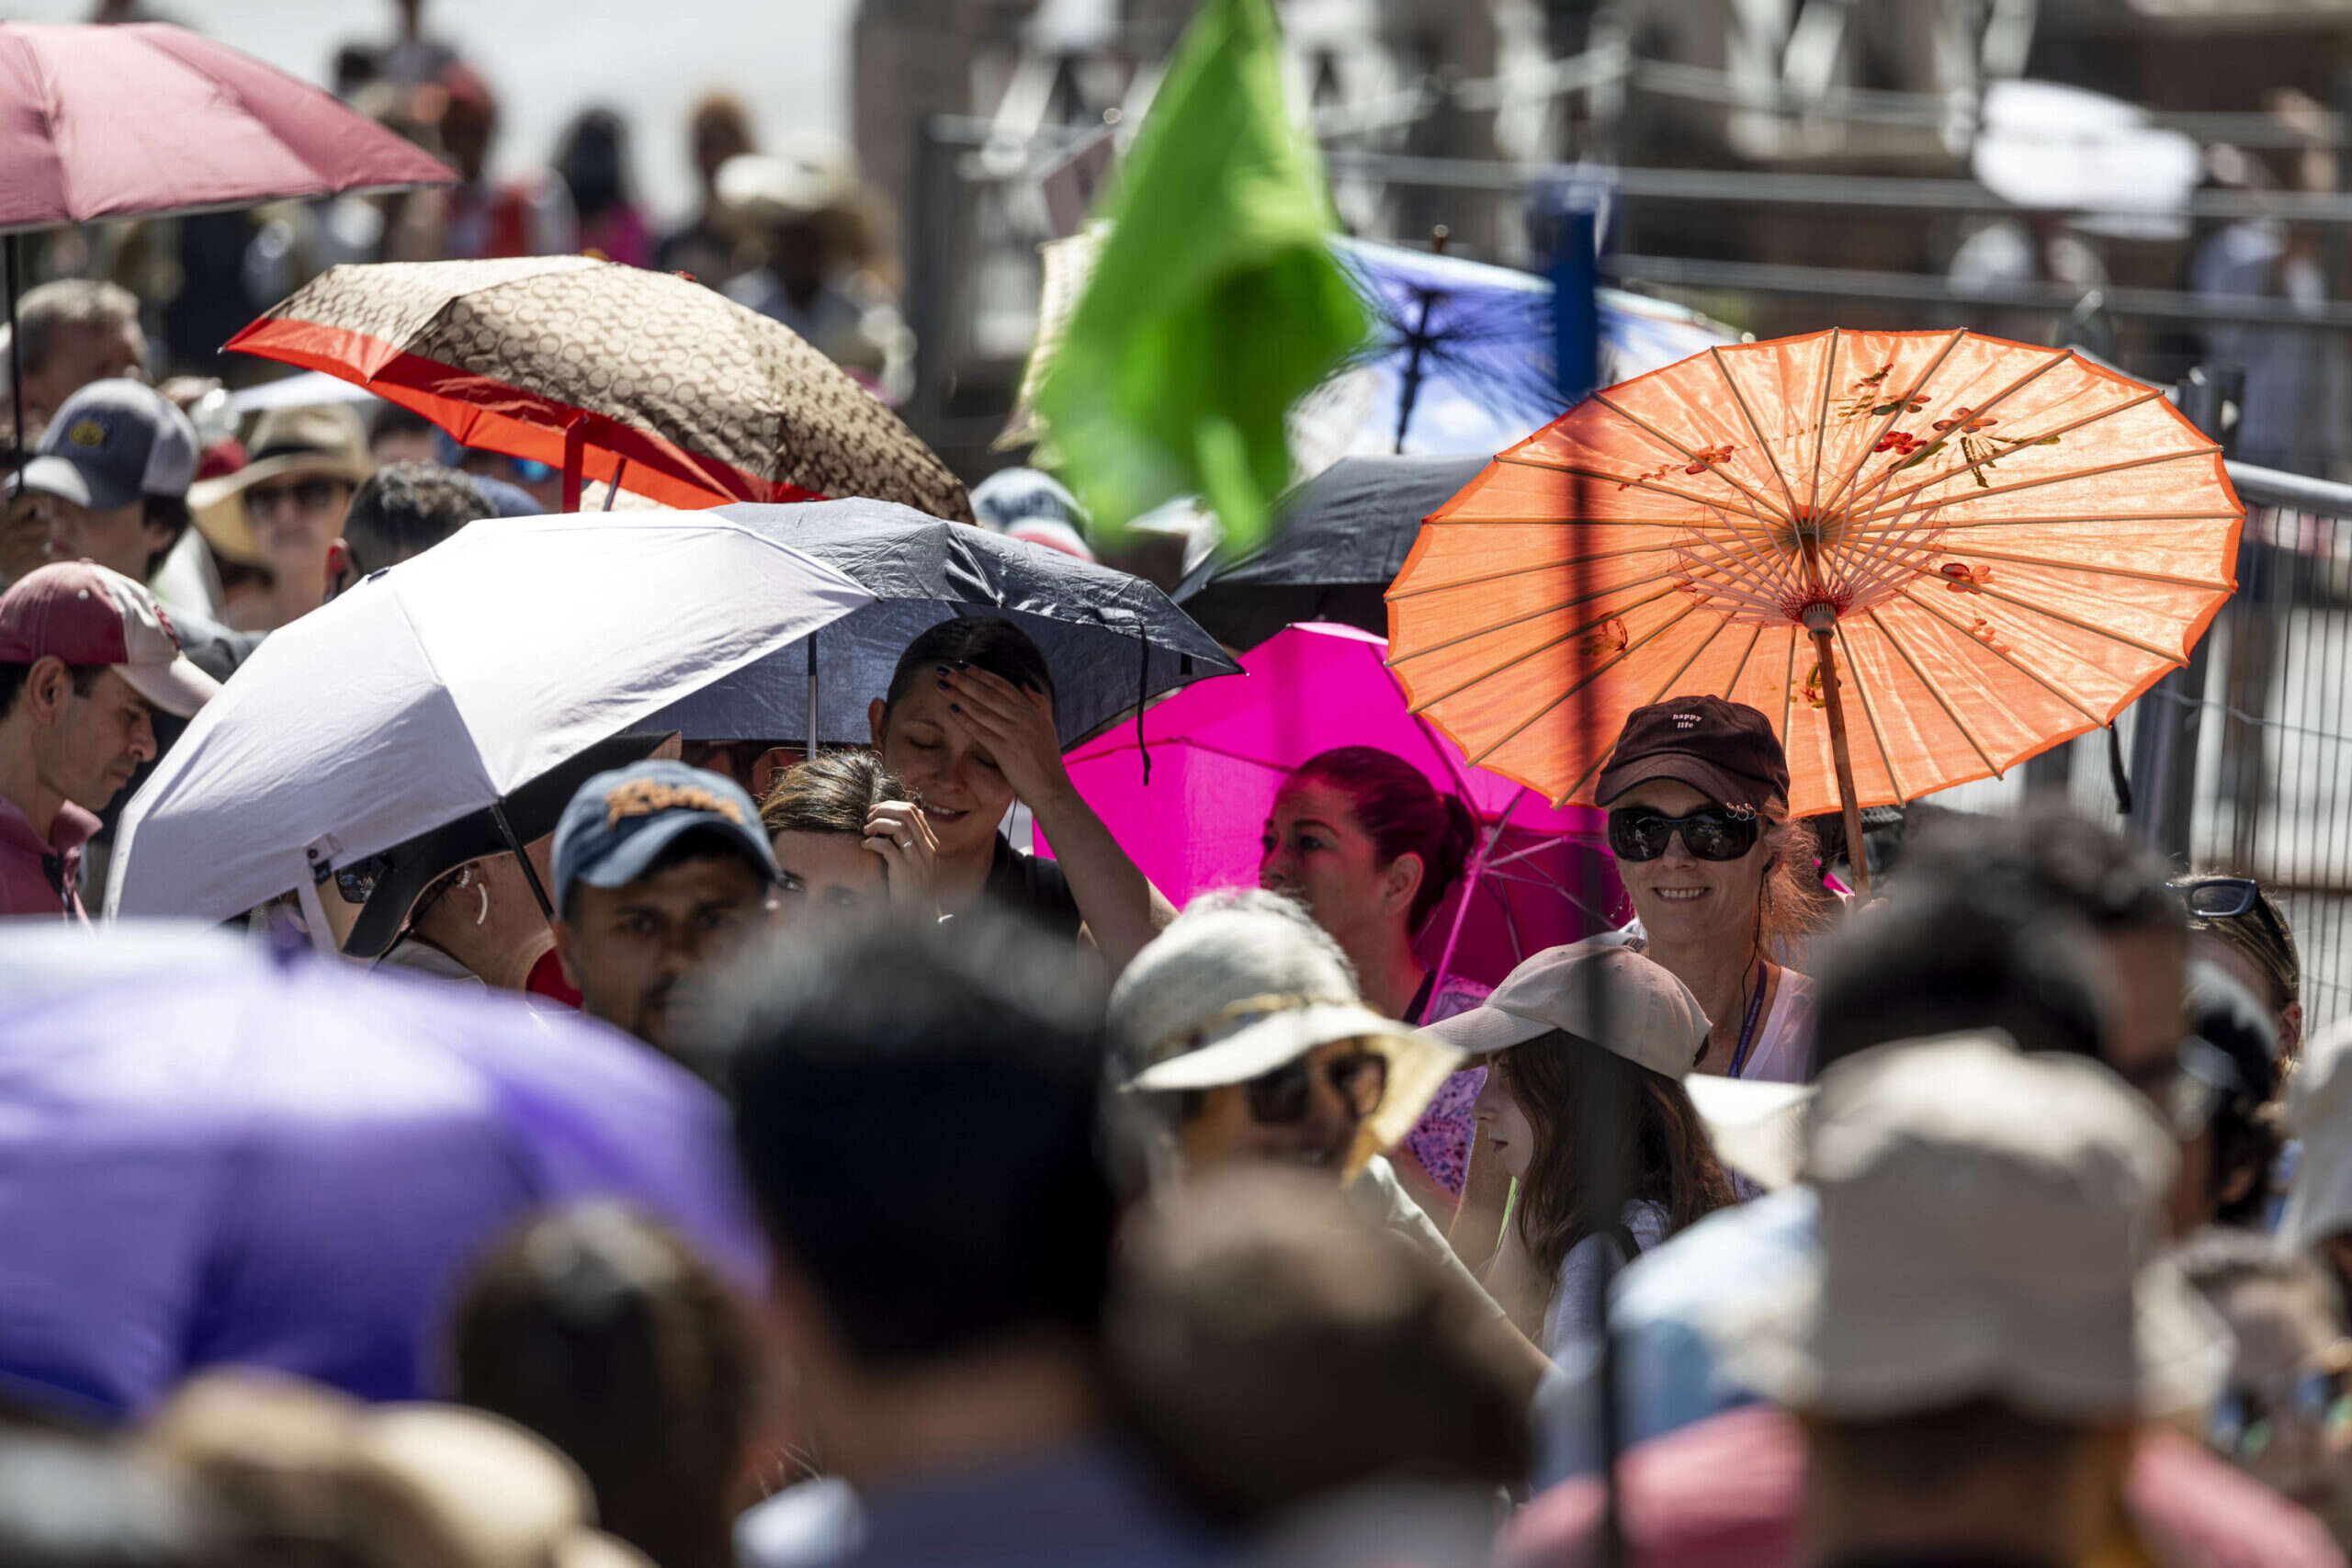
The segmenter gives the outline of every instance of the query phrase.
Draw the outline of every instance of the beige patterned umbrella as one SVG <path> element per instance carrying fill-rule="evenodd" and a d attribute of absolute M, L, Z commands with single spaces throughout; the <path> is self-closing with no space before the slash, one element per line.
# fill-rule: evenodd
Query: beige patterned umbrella
<path fill-rule="evenodd" d="M 858 497 L 897 502 L 942 519 L 970 520 L 968 496 L 955 474 L 877 398 L 788 328 L 684 277 L 577 256 L 334 266 L 242 332 L 225 346 L 338 376 L 427 416 L 462 444 L 563 468 L 571 498 L 584 477 L 606 480 L 673 507 Z"/>

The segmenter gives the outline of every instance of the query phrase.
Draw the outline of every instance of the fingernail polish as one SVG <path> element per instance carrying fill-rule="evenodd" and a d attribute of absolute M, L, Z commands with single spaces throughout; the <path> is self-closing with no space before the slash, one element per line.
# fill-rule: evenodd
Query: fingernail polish
<path fill-rule="evenodd" d="M 961 714 L 960 705 L 951 703 L 949 712 L 954 713 Z"/>
<path fill-rule="evenodd" d="M 968 668 L 969 664 L 967 660 L 959 660 L 956 662 L 955 667 L 958 671 Z"/>

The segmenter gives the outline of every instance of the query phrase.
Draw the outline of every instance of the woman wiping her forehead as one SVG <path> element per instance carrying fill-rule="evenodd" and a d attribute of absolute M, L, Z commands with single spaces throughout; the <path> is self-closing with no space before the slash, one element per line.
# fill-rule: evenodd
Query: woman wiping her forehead
<path fill-rule="evenodd" d="M 1686 696 L 1635 710 L 1629 716 L 1594 792 L 1608 814 L 1608 841 L 1635 916 L 1626 940 L 1688 986 L 1711 1021 L 1707 1045 L 1696 1071 L 1792 1083 L 1807 1077 L 1805 1037 L 1810 982 L 1781 960 L 1824 923 L 1826 901 L 1809 838 L 1789 820 L 1787 758 L 1763 713 L 1714 696 Z"/>
<path fill-rule="evenodd" d="M 1089 935 L 1116 975 L 1175 913 L 1074 788 L 1064 765 L 1055 718 L 1055 683 L 1042 652 L 1018 626 L 1003 619 L 958 617 L 944 621 L 917 635 L 899 661 L 886 695 L 869 705 L 872 740 L 886 768 L 908 784 L 933 839 L 933 883 L 939 910 L 952 916 L 988 899 L 1071 940 Z M 1057 858 L 1047 860 L 1019 852 L 998 829 L 1015 800 L 1029 808 Z"/>

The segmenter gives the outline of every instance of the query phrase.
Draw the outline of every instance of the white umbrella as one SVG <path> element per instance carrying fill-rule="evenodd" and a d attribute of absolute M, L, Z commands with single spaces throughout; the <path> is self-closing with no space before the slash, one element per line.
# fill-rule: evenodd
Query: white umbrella
<path fill-rule="evenodd" d="M 484 807 L 584 749 L 873 602 L 872 594 L 835 570 L 712 513 L 636 513 L 624 518 L 584 514 L 476 522 L 432 550 L 370 577 L 319 610 L 272 634 L 197 717 L 121 816 L 107 914 L 224 919 L 295 888 L 312 908 L 314 873 L 365 857 Z"/>

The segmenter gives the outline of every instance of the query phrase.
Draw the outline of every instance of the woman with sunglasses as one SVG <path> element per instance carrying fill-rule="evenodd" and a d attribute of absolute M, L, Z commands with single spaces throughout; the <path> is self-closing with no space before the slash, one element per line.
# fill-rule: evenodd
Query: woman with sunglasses
<path fill-rule="evenodd" d="M 1128 1066 L 1128 1089 L 1152 1126 L 1164 1166 L 1171 1175 L 1245 1162 L 1269 1162 L 1326 1172 L 1383 1224 L 1439 1264 L 1510 1349 L 1531 1393 L 1546 1363 L 1508 1323 L 1377 1151 L 1401 1140 L 1458 1059 L 1453 1052 L 1364 1006 L 1338 944 L 1290 900 L 1261 889 L 1208 894 L 1195 899 L 1123 975 L 1110 995 L 1109 1023 Z"/>
<path fill-rule="evenodd" d="M 2255 879 L 2199 874 L 2174 883 L 2188 912 L 2193 956 L 2216 964 L 2263 999 L 2277 1022 L 2282 1061 L 2292 1063 L 2301 1048 L 2303 1026 L 2299 952 L 2290 924 L 2276 897 Z"/>
<path fill-rule="evenodd" d="M 1780 961 L 1790 946 L 1821 926 L 1825 896 L 1812 872 L 1811 846 L 1788 817 L 1789 767 L 1768 717 L 1752 707 L 1711 696 L 1689 696 L 1634 710 L 1629 716 L 1596 786 L 1618 873 L 1637 919 L 1625 934 L 1634 946 L 1689 987 L 1712 1024 L 1698 1072 L 1792 1083 L 1808 1076 L 1804 1037 L 1810 982 Z"/>
<path fill-rule="evenodd" d="M 1519 1186 L 1497 1276 L 1540 1281 L 1542 1347 L 1552 1359 L 1589 1341 L 1599 1324 L 1596 1287 L 1605 1247 L 1623 1264 L 1735 1199 L 1730 1182 L 1683 1081 L 1708 1044 L 1708 1021 L 1687 987 L 1658 964 L 1602 938 L 1544 951 L 1512 971 L 1485 1006 L 1433 1026 L 1428 1032 L 1489 1065 L 1476 1112 L 1489 1146 Z M 1594 1190 L 1596 1160 L 1614 1172 L 1608 1198 Z"/>

